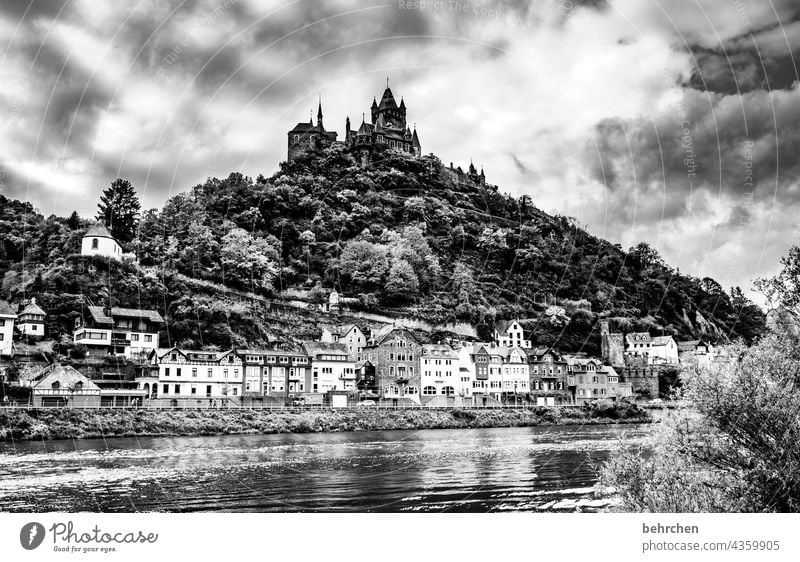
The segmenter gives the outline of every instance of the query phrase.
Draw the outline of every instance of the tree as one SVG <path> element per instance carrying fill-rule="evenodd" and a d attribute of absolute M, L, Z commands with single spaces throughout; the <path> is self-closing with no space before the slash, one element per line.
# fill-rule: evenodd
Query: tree
<path fill-rule="evenodd" d="M 255 238 L 246 231 L 240 228 L 232 228 L 222 239 L 221 260 L 227 275 L 236 283 L 242 285 L 254 285 L 259 288 L 271 288 L 277 276 L 280 257 L 278 240 L 273 236 L 266 238 Z"/>
<path fill-rule="evenodd" d="M 70 230 L 77 230 L 80 226 L 80 218 L 76 211 L 73 211 L 67 220 L 67 225 Z"/>
<path fill-rule="evenodd" d="M 791 246 L 789 254 L 781 259 L 782 269 L 776 276 L 766 279 L 758 279 L 755 284 L 756 288 L 766 297 L 769 304 L 776 307 L 783 307 L 795 313 L 800 312 L 800 246 Z"/>
<path fill-rule="evenodd" d="M 391 301 L 402 303 L 414 300 L 419 296 L 419 280 L 412 266 L 406 260 L 394 260 L 390 269 L 387 281 L 385 287 L 386 296 Z"/>
<path fill-rule="evenodd" d="M 135 239 L 141 205 L 132 184 L 127 180 L 119 178 L 112 182 L 111 187 L 103 191 L 98 206 L 98 219 L 103 221 L 117 240 L 124 245 Z"/>
<path fill-rule="evenodd" d="M 740 343 L 721 350 L 721 355 L 707 368 L 696 366 L 688 368 L 682 374 L 686 398 L 692 406 L 669 417 L 648 445 L 650 453 L 630 449 L 618 451 L 603 470 L 603 484 L 617 488 L 626 510 L 657 512 L 798 512 L 800 507 L 800 419 L 797 414 L 800 410 L 800 341 L 796 336 L 772 334 L 749 348 Z"/>
<path fill-rule="evenodd" d="M 384 277 L 389 267 L 389 252 L 385 246 L 362 240 L 353 240 L 346 245 L 338 261 L 339 272 L 342 276 L 345 283 L 350 284 L 364 292 L 371 292 L 381 286 Z"/>

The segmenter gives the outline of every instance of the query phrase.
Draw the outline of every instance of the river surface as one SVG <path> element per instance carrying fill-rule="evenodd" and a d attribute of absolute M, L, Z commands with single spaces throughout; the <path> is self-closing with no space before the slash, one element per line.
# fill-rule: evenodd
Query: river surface
<path fill-rule="evenodd" d="M 532 510 L 554 500 L 591 497 L 591 488 L 597 481 L 597 469 L 621 440 L 633 446 L 643 442 L 652 425 L 625 425 L 361 432 L 195 437 L 123 438 L 0 444 L 0 511 L 130 512 L 145 511 L 187 512 L 192 511 L 367 511 L 476 512 Z"/>

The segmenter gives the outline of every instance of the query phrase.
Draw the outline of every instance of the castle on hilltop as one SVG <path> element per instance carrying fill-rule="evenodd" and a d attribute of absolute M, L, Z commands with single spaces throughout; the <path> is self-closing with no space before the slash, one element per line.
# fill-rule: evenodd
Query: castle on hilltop
<path fill-rule="evenodd" d="M 387 85 L 379 104 L 375 97 L 370 108 L 371 122 L 366 122 L 365 114 L 362 114 L 362 122 L 357 130 L 352 130 L 349 115 L 346 119 L 344 145 L 360 156 L 363 163 L 367 162 L 377 146 L 383 146 L 417 156 L 421 156 L 421 146 L 415 127 L 412 133 L 407 121 L 405 104 L 402 98 L 398 106 L 387 80 Z M 298 123 L 288 134 L 288 161 L 293 160 L 299 152 L 309 149 L 319 149 L 337 142 L 337 132 L 324 129 L 322 107 L 319 101 L 316 126 L 311 118 L 308 123 Z"/>
<path fill-rule="evenodd" d="M 294 160 L 298 155 L 307 150 L 318 150 L 337 143 L 341 144 L 357 156 L 362 165 L 368 164 L 376 150 L 388 148 L 418 157 L 422 155 L 420 140 L 415 126 L 411 128 L 408 123 L 406 106 L 403 97 L 398 105 L 387 80 L 387 84 L 380 101 L 374 97 L 370 110 L 370 123 L 366 122 L 366 113 L 362 113 L 362 121 L 358 129 L 352 129 L 349 115 L 345 122 L 345 137 L 343 141 L 337 140 L 338 132 L 326 130 L 323 123 L 323 113 L 320 98 L 317 114 L 317 124 L 311 116 L 308 122 L 301 122 L 288 132 L 288 141 L 287 145 L 288 161 Z M 485 178 L 482 168 L 479 174 L 471 162 L 468 173 L 464 173 L 460 167 L 456 169 L 450 166 L 451 175 L 458 181 L 471 181 L 485 186 Z"/>

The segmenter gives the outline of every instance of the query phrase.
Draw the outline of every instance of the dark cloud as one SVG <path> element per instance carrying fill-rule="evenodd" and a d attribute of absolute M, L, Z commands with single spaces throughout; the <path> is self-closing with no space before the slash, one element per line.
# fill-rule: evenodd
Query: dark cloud
<path fill-rule="evenodd" d="M 800 89 L 773 92 L 757 91 L 739 97 L 685 90 L 682 115 L 674 111 L 633 120 L 606 120 L 596 125 L 594 139 L 587 147 L 588 165 L 595 178 L 624 199 L 632 200 L 636 195 L 652 195 L 666 189 L 671 200 L 686 202 L 697 189 L 734 201 L 770 201 L 774 196 L 781 205 L 800 205 L 800 194 L 791 187 L 800 175 L 798 152 L 800 145 Z M 664 218 L 677 218 L 686 213 L 681 204 L 664 207 Z M 621 205 L 622 213 L 628 207 Z"/>
<path fill-rule="evenodd" d="M 13 22 L 23 22 L 28 23 L 42 17 L 54 17 L 68 4 L 70 0 L 4 0 L 0 5 L 0 17 L 3 17 Z"/>
<path fill-rule="evenodd" d="M 790 24 L 798 23 L 797 16 L 791 22 L 783 23 L 755 32 L 745 34 L 732 38 L 716 48 L 706 48 L 696 45 L 691 48 L 695 65 L 693 73 L 688 82 L 689 86 L 696 89 L 730 94 L 770 89 L 787 89 L 800 79 L 800 41 L 797 40 L 800 27 Z"/>

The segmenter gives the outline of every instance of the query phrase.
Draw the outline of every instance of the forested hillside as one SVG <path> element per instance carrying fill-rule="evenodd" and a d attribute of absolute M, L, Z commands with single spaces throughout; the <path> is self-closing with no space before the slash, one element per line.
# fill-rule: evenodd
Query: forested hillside
<path fill-rule="evenodd" d="M 320 301 L 331 287 L 358 299 L 360 308 L 379 311 L 389 309 L 434 322 L 469 319 L 484 336 L 495 319 L 519 317 L 541 345 L 555 343 L 565 350 L 598 352 L 599 344 L 597 318 L 608 317 L 617 328 L 696 338 L 753 340 L 764 328 L 764 314 L 735 287 L 728 292 L 712 279 L 680 275 L 644 242 L 626 251 L 579 228 L 573 219 L 540 212 L 531 197 L 515 198 L 485 186 L 459 181 L 433 156 L 416 158 L 389 150 L 381 155 L 366 169 L 339 146 L 283 163 L 273 177 L 252 179 L 235 173 L 224 179 L 212 178 L 168 200 L 162 208 L 143 211 L 134 234 L 123 246 L 138 257 L 139 265 L 79 257 L 81 236 L 93 220 L 41 216 L 29 204 L 0 198 L 0 273 L 3 277 L 2 297 L 13 300 L 34 294 L 66 332 L 81 310 L 82 294 L 97 302 L 157 308 L 168 320 L 169 341 L 186 345 L 260 344 L 281 328 L 243 302 L 187 281 L 187 277 L 225 285 L 238 291 L 279 298 L 289 290 L 293 296 Z"/>

